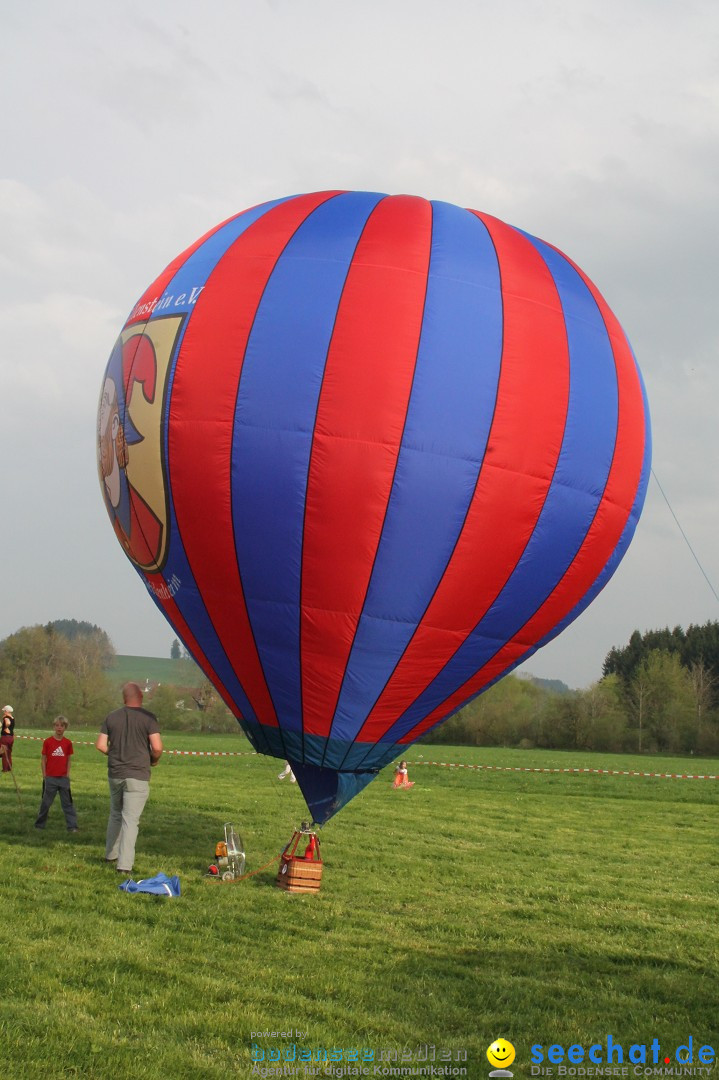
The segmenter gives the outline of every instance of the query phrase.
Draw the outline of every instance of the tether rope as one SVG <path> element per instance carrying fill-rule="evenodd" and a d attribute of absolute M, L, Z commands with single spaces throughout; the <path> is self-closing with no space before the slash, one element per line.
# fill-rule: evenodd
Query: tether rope
<path fill-rule="evenodd" d="M 280 853 L 275 855 L 264 865 L 252 871 L 248 872 L 237 878 L 227 882 L 227 884 L 235 884 L 245 880 L 267 869 L 273 863 L 281 859 L 283 852 Z"/>
<path fill-rule="evenodd" d="M 681 534 L 687 545 L 693 557 L 715 598 L 719 601 L 719 596 L 703 567 L 674 511 L 660 482 L 653 468 L 652 467 L 651 473 Z"/>

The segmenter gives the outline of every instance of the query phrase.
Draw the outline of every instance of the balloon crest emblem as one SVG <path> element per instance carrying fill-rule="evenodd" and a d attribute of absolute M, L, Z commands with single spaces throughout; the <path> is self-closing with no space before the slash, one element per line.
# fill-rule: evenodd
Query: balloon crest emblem
<path fill-rule="evenodd" d="M 168 491 L 164 449 L 161 436 L 162 413 L 169 370 L 183 319 L 178 315 L 123 330 L 113 349 L 102 386 L 97 421 L 98 469 L 106 507 L 118 539 L 127 555 L 141 570 L 151 573 L 160 571 L 166 559 L 168 542 Z"/>

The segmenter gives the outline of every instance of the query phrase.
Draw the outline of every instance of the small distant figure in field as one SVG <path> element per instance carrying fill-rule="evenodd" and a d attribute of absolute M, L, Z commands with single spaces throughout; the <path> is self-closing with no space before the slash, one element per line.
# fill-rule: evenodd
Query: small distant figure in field
<path fill-rule="evenodd" d="M 65 735 L 69 721 L 63 716 L 58 716 L 53 723 L 54 735 L 44 740 L 41 753 L 41 766 L 43 781 L 42 799 L 35 825 L 37 829 L 44 829 L 50 808 L 57 794 L 59 794 L 68 832 L 78 832 L 77 818 L 70 787 L 70 769 L 73 752 L 73 744 Z"/>
<path fill-rule="evenodd" d="M 2 756 L 2 772 L 8 772 L 12 771 L 12 749 L 14 741 L 14 732 L 15 724 L 13 707 L 7 704 L 2 711 L 2 719 L 0 729 L 0 753 Z"/>
<path fill-rule="evenodd" d="M 411 782 L 408 777 L 407 761 L 403 761 L 396 767 L 393 785 L 394 788 L 410 788 L 414 786 L 414 782 Z"/>
<path fill-rule="evenodd" d="M 278 775 L 278 780 L 283 780 L 289 776 L 291 782 L 294 783 L 296 782 L 296 778 L 290 765 L 288 761 L 285 761 L 285 768 Z"/>

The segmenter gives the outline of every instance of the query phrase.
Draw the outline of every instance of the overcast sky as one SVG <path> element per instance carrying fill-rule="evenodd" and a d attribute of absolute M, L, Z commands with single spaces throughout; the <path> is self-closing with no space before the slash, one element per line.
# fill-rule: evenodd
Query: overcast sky
<path fill-rule="evenodd" d="M 559 246 L 591 276 L 621 321 L 633 345 L 646 383 L 653 423 L 654 470 L 708 577 L 719 591 L 718 501 L 719 303 L 719 7 L 714 1 L 612 0 L 513 0 L 491 5 L 475 1 L 215 0 L 211 4 L 28 0 L 4 7 L 0 22 L 1 148 L 0 215 L 0 404 L 2 408 L 0 638 L 25 625 L 66 617 L 88 620 L 106 628 L 119 652 L 167 656 L 173 636 L 114 539 L 96 474 L 95 425 L 100 382 L 113 343 L 136 299 L 171 259 L 209 228 L 248 205 L 304 191 L 343 188 L 414 194 L 484 210 Z M 633 630 L 719 619 L 719 606 L 652 479 L 635 540 L 617 573 L 587 612 L 525 667 L 529 672 L 580 687 L 597 679 L 609 647 L 624 644 Z"/>

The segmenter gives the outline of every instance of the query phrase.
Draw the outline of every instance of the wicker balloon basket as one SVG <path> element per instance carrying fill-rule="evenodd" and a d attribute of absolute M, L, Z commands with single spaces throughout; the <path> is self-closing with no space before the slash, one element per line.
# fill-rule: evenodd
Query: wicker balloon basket
<path fill-rule="evenodd" d="M 321 882 L 323 866 L 319 838 L 309 825 L 303 824 L 293 835 L 282 855 L 276 881 L 277 886 L 289 892 L 302 893 L 313 893 L 319 890 Z"/>

